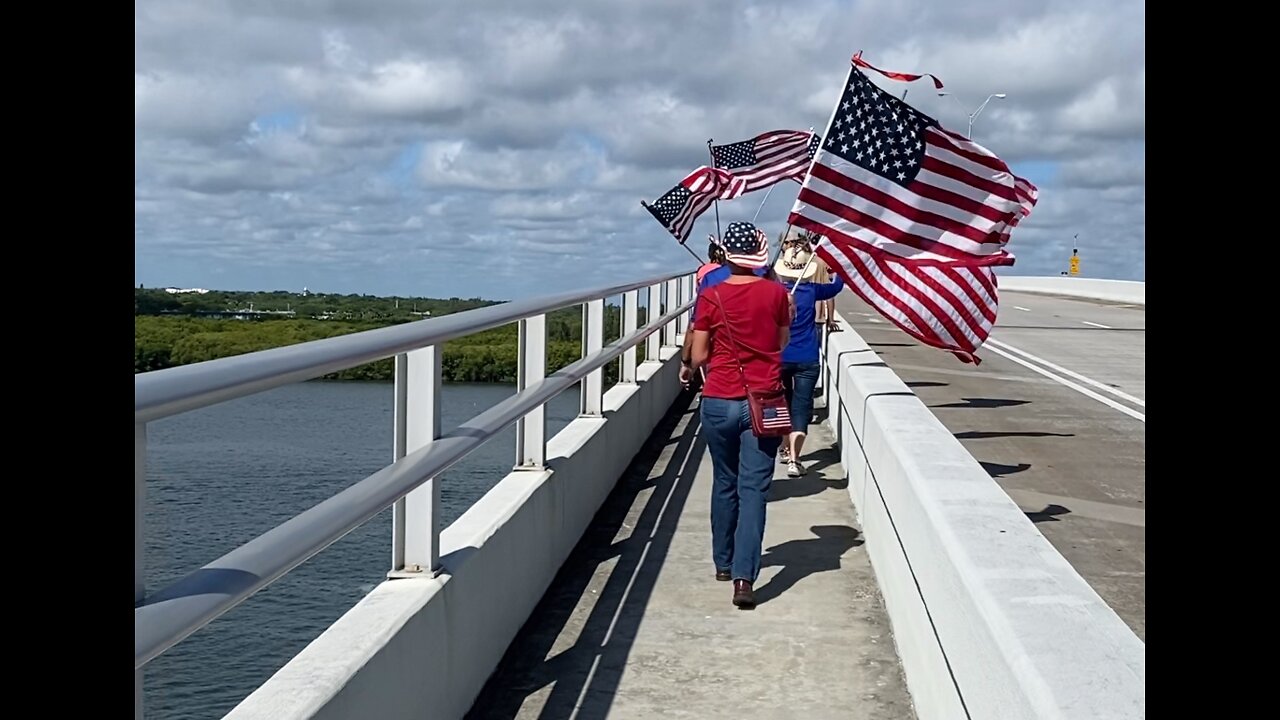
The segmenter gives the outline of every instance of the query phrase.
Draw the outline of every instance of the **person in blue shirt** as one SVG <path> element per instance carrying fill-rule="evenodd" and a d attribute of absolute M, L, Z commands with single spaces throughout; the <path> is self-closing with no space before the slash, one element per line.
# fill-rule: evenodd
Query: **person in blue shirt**
<path fill-rule="evenodd" d="M 783 243 L 781 252 L 773 269 L 788 291 L 794 290 L 794 312 L 789 342 L 782 352 L 782 381 L 787 395 L 793 430 L 780 449 L 780 459 L 787 464 L 787 476 L 794 478 L 805 474 L 806 470 L 799 460 L 813 410 L 813 397 L 820 370 L 819 357 L 820 336 L 815 314 L 817 304 L 835 297 L 845 286 L 839 274 L 829 283 L 812 282 L 821 259 L 814 257 L 813 248 L 816 236 L 807 233 L 788 236 Z"/>

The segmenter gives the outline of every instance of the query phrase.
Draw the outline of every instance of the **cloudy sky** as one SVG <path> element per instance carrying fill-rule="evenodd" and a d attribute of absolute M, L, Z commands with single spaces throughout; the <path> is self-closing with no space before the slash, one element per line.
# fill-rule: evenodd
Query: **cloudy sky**
<path fill-rule="evenodd" d="M 555 0 L 204 0 L 182 3 L 140 0 L 135 3 L 135 284 L 234 289 L 271 289 L 508 299 L 678 270 L 694 262 L 638 203 L 658 197 L 707 158 L 706 139 L 732 143 L 771 129 L 819 127 L 827 122 L 855 50 L 882 69 L 936 73 L 955 97 L 938 97 L 928 80 L 907 84 L 871 77 L 954 130 L 965 131 L 969 115 L 990 93 L 1008 93 L 989 104 L 974 124 L 974 137 L 1041 188 L 1039 204 L 1008 245 L 1019 261 L 1009 274 L 1056 275 L 1066 268 L 1076 234 L 1083 276 L 1145 280 L 1145 8 L 1138 0 L 776 0 Z M 798 185 L 779 185 L 760 212 L 760 224 L 774 237 L 783 227 Z M 763 192 L 721 204 L 721 222 L 755 215 Z M 694 248 L 716 227 L 710 211 L 693 230 Z"/>

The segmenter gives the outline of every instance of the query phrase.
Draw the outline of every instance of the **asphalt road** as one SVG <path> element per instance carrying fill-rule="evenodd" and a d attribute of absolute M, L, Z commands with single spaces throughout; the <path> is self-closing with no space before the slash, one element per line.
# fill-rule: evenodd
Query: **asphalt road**
<path fill-rule="evenodd" d="M 966 365 L 947 353 L 917 343 L 847 291 L 836 300 L 839 312 L 935 413 L 1109 605 L 1145 640 L 1145 307 L 1002 291 L 997 327 L 979 353 L 980 366 Z"/>

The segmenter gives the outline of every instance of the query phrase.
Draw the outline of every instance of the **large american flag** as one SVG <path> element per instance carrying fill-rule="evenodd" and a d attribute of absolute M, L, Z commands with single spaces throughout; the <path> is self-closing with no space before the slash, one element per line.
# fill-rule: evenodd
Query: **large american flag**
<path fill-rule="evenodd" d="M 703 166 L 692 172 L 678 184 L 651 205 L 642 201 L 642 205 L 681 243 L 685 241 L 698 216 L 708 208 L 716 199 L 733 199 L 744 193 L 745 181 L 732 175 L 728 171 Z"/>
<path fill-rule="evenodd" d="M 821 137 L 810 131 L 774 130 L 745 141 L 710 147 L 715 167 L 731 170 L 734 176 L 746 181 L 744 193 L 766 188 L 784 179 L 802 180 L 821 142 Z"/>
<path fill-rule="evenodd" d="M 985 342 L 996 319 L 999 301 L 993 266 L 1012 265 L 1015 258 L 1004 248 L 1014 227 L 1034 207 L 1038 192 L 1032 184 L 1013 175 L 1005 163 L 985 148 L 941 127 L 939 123 L 874 85 L 854 64 L 821 147 L 789 217 L 792 224 L 823 236 L 816 250 L 867 303 L 908 334 L 929 345 L 951 351 L 966 362 L 979 362 L 974 353 Z"/>

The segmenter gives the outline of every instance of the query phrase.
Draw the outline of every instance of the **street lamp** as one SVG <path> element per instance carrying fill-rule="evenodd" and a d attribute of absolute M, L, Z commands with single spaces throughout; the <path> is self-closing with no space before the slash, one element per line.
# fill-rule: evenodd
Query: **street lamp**
<path fill-rule="evenodd" d="M 968 127 L 967 138 L 972 140 L 972 127 L 974 122 L 977 117 L 985 108 L 991 99 L 1004 99 L 1008 96 L 1004 93 L 993 93 L 987 97 L 977 109 L 968 115 Z M 938 96 L 949 96 L 956 100 L 957 103 L 961 103 L 958 97 L 952 93 L 945 91 L 939 91 Z M 963 104 L 961 106 L 963 110 Z"/>

